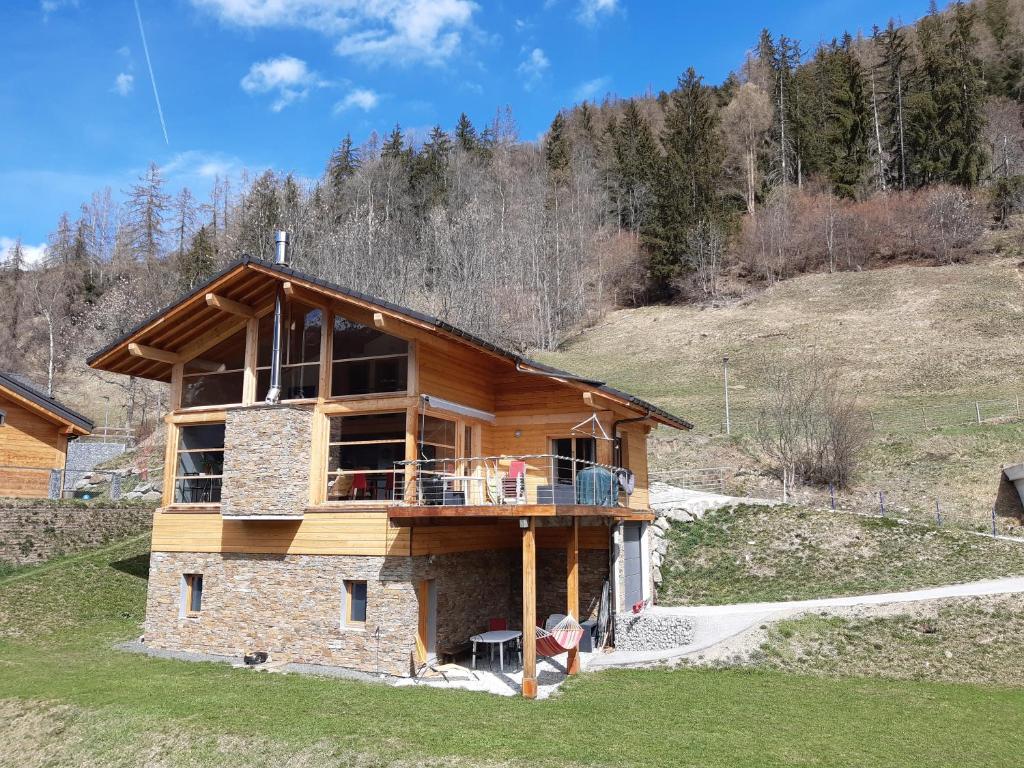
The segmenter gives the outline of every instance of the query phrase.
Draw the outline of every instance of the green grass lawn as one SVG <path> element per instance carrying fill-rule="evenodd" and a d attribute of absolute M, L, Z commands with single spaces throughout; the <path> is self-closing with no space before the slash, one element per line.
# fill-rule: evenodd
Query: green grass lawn
<path fill-rule="evenodd" d="M 1024 691 L 1018 688 L 866 679 L 833 680 L 771 671 L 727 670 L 612 671 L 580 676 L 552 700 L 535 702 L 454 691 L 392 687 L 331 679 L 252 672 L 219 665 L 160 660 L 112 650 L 111 643 L 138 635 L 144 608 L 147 541 L 138 538 L 79 558 L 16 573 L 0 582 L 0 713 L 6 725 L 0 765 L 34 766 L 151 765 L 452 766 L 485 765 L 724 766 L 1016 766 L 1024 743 Z"/>
<path fill-rule="evenodd" d="M 914 524 L 902 525 L 891 519 L 785 506 L 776 507 L 742 506 L 713 512 L 694 523 L 673 525 L 668 532 L 669 548 L 662 568 L 663 582 L 658 601 L 666 605 L 778 601 L 896 591 L 1014 575 L 1024 575 L 1024 545 L 975 535 L 958 529 Z"/>

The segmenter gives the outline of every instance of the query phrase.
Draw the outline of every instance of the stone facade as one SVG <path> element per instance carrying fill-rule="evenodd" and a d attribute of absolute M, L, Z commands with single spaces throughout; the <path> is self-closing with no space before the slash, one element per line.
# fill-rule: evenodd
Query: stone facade
<path fill-rule="evenodd" d="M 310 476 L 309 447 L 312 443 L 312 407 L 276 405 L 272 406 L 258 406 L 228 411 L 226 419 L 223 482 L 221 509 L 223 517 L 302 517 L 308 504 Z"/>
<path fill-rule="evenodd" d="M 262 650 L 279 659 L 340 666 L 369 672 L 403 676 L 413 673 L 418 615 L 417 584 L 432 578 L 437 599 L 436 649 L 443 653 L 463 648 L 472 634 L 485 630 L 491 618 L 506 618 L 513 628 L 521 628 L 521 552 L 517 549 L 416 557 L 225 554 L 153 552 L 151 559 L 145 633 L 146 644 L 158 649 L 240 656 L 247 651 Z M 549 613 L 565 613 L 565 552 L 538 549 L 538 620 L 542 622 Z M 595 611 L 607 570 L 607 552 L 581 551 L 581 608 Z M 342 603 L 345 580 L 367 581 L 367 619 L 364 627 L 344 627 Z M 182 577 L 188 573 L 203 573 L 203 603 L 199 617 L 186 617 L 182 609 Z"/>
<path fill-rule="evenodd" d="M 17 506 L 0 509 L 0 560 L 21 564 L 40 562 L 58 556 L 71 554 L 123 538 L 143 533 L 152 528 L 153 508 L 148 506 L 128 506 L 120 508 L 55 506 Z"/>

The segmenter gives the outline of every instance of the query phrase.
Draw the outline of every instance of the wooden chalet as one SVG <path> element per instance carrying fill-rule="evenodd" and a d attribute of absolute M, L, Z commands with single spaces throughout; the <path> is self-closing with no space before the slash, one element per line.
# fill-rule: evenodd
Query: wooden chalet
<path fill-rule="evenodd" d="M 597 382 L 529 361 L 432 317 L 324 282 L 278 263 L 244 258 L 91 357 L 88 364 L 100 370 L 168 382 L 171 392 L 162 505 L 155 511 L 145 641 L 157 648 L 236 655 L 261 649 L 279 658 L 407 676 L 439 655 L 455 652 L 496 619 L 526 630 L 522 642 L 524 696 L 536 695 L 534 626 L 556 612 L 584 619 L 605 614 L 626 610 L 652 597 L 648 544 L 647 435 L 656 424 L 684 430 L 692 425 L 649 403 Z M 578 669 L 577 653 L 570 652 L 569 670 Z"/>
<path fill-rule="evenodd" d="M 94 426 L 92 422 L 35 387 L 25 379 L 15 374 L 0 372 L 0 496 L 17 497 L 59 497 L 61 493 L 69 440 L 90 434 Z"/>

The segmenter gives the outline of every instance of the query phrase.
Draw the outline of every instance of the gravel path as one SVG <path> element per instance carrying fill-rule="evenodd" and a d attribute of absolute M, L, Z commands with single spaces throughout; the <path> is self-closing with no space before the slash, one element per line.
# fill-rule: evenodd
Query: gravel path
<path fill-rule="evenodd" d="M 716 645 L 744 633 L 752 627 L 809 612 L 864 606 L 888 605 L 949 598 L 994 595 L 1024 592 L 1024 577 L 1008 577 L 908 591 L 796 601 L 707 606 L 653 607 L 649 610 L 661 614 L 690 617 L 694 625 L 694 641 L 687 645 L 672 649 L 655 651 L 620 651 L 594 656 L 589 665 L 590 669 L 615 666 L 639 666 L 673 661 L 713 649 Z"/>

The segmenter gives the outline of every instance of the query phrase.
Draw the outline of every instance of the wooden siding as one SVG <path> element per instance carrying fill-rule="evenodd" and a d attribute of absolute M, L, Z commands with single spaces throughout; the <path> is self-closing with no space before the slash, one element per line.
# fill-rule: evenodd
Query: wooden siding
<path fill-rule="evenodd" d="M 5 424 L 0 427 L 0 496 L 46 497 L 48 493 L 50 469 L 64 469 L 67 444 L 67 437 L 63 432 L 65 428 L 23 407 L 10 398 L 0 393 L 0 409 L 6 412 Z M 19 469 L 8 469 L 8 467 L 37 468 L 33 470 Z"/>
<path fill-rule="evenodd" d="M 444 554 L 492 549 L 519 548 L 520 534 L 516 521 L 482 522 L 472 524 L 428 525 L 411 528 L 390 526 L 386 511 L 310 511 L 302 521 L 240 521 L 224 520 L 216 508 L 192 512 L 159 511 L 155 514 L 151 547 L 153 551 L 182 552 L 221 552 L 285 554 L 381 555 L 398 556 Z M 584 549 L 608 549 L 608 529 L 605 525 L 581 525 L 580 530 L 580 547 Z M 565 547 L 568 528 L 540 527 L 538 531 L 538 546 L 545 548 Z"/>

